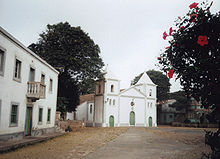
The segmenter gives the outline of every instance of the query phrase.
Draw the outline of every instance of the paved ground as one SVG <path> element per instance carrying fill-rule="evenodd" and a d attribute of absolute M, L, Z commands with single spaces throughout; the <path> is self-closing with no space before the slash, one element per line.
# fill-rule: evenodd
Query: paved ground
<path fill-rule="evenodd" d="M 79 159 L 96 150 L 126 131 L 127 131 L 128 128 L 77 128 L 79 129 L 74 129 L 74 131 L 59 137 L 44 142 L 29 146 L 24 147 L 11 152 L 0 154 L 0 159 Z"/>
<path fill-rule="evenodd" d="M 204 133 L 203 129 L 193 128 L 160 127 L 156 128 L 142 128 L 132 127 L 130 128 L 81 128 L 74 132 L 69 133 L 63 136 L 55 138 L 49 141 L 25 147 L 9 153 L 0 154 L 0 159 L 70 159 L 78 159 L 82 158 L 87 159 L 104 159 L 102 158 L 111 159 L 140 159 L 161 159 L 200 159 L 202 151 L 208 152 L 210 150 L 204 144 Z"/>
<path fill-rule="evenodd" d="M 188 145 L 184 143 L 176 141 L 177 140 L 171 140 L 162 136 L 157 135 L 153 133 L 152 132 L 150 128 L 148 132 L 145 128 L 130 128 L 127 132 L 123 134 L 116 139 L 110 142 L 106 145 L 95 152 L 90 154 L 85 157 L 85 159 L 124 159 L 124 158 L 129 159 L 154 159 L 165 158 L 169 159 L 174 158 L 179 158 L 187 152 L 188 152 L 193 149 L 193 145 Z M 160 130 L 162 129 L 153 129 L 154 131 Z"/>

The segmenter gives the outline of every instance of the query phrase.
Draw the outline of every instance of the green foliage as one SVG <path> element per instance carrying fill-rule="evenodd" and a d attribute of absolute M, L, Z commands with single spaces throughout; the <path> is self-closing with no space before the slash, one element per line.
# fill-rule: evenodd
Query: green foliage
<path fill-rule="evenodd" d="M 157 85 L 157 100 L 160 101 L 165 100 L 169 98 L 168 95 L 168 94 L 170 90 L 170 85 L 168 77 L 162 73 L 163 72 L 152 70 L 150 70 L 146 72 L 152 81 L 153 83 Z M 135 85 L 143 74 L 142 72 L 140 75 L 136 76 L 132 82 L 131 81 L 131 85 Z"/>
<path fill-rule="evenodd" d="M 190 105 L 190 101 L 185 92 L 183 91 L 179 91 L 171 93 L 170 92 L 169 97 L 170 99 L 174 99 L 177 101 L 171 105 L 171 107 L 175 107 L 177 110 L 181 110 L 183 109 L 187 110 L 187 109 Z"/>
<path fill-rule="evenodd" d="M 162 70 L 166 71 L 170 68 L 174 69 L 174 73 L 180 78 L 181 84 L 184 88 L 187 94 L 191 94 L 197 101 L 201 100 L 203 105 L 207 108 L 209 107 L 216 108 L 220 107 L 220 83 L 219 85 L 220 77 L 220 29 L 220 13 L 215 14 L 211 14 L 207 8 L 201 8 L 197 7 L 198 13 L 196 13 L 196 9 L 191 10 L 187 15 L 180 19 L 176 21 L 176 29 L 173 31 L 171 40 L 169 40 L 170 46 L 166 51 L 161 54 L 161 58 L 160 63 L 162 67 Z M 200 35 L 208 36 L 208 45 L 201 46 L 197 42 Z M 198 14 L 196 21 L 191 23 L 189 16 L 193 14 Z M 185 26 L 185 28 L 179 31 L 180 26 Z"/>
<path fill-rule="evenodd" d="M 46 31 L 40 34 L 39 41 L 30 45 L 29 48 L 54 67 L 60 72 L 59 78 L 58 91 L 58 110 L 67 111 L 73 111 L 78 103 L 79 94 L 91 93 L 93 90 L 93 83 L 95 78 L 101 76 L 101 71 L 100 71 L 104 64 L 99 54 L 100 50 L 97 44 L 89 37 L 88 33 L 86 33 L 79 27 L 72 27 L 68 22 L 62 23 L 52 25 L 48 24 Z"/>
<path fill-rule="evenodd" d="M 174 69 L 174 72 L 180 80 L 181 84 L 186 92 L 188 94 L 195 98 L 197 101 L 201 101 L 204 107 L 212 109 L 212 113 L 209 117 L 213 120 L 217 122 L 220 130 L 220 60 L 220 12 L 212 14 L 209 9 L 212 4 L 204 3 L 204 2 L 195 8 L 190 10 L 185 16 L 176 20 L 174 30 L 169 41 L 170 47 L 160 55 L 160 59 L 159 63 L 161 64 L 162 70 L 166 71 L 170 68 Z M 207 144 L 213 149 L 212 153 L 207 158 L 220 158 L 220 152 L 219 145 L 213 140 L 213 136 L 215 139 L 219 138 L 219 133 L 214 135 L 208 132 L 206 135 Z M 200 37 L 201 36 L 205 37 L 202 45 Z M 189 16 L 194 14 L 195 15 L 190 18 Z M 182 25 L 185 28 L 180 29 Z"/>

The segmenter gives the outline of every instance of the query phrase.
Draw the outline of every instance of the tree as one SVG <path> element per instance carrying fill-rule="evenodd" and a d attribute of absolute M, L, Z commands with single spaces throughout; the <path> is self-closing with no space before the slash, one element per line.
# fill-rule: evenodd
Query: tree
<path fill-rule="evenodd" d="M 213 151 L 208 157 L 213 158 L 220 158 L 220 144 L 216 144 L 208 141 L 217 141 L 220 143 L 220 98 L 220 28 L 220 12 L 213 14 L 209 10 L 212 4 L 204 3 L 204 2 L 200 4 L 196 3 L 190 4 L 190 10 L 185 16 L 181 18 L 179 17 L 175 22 L 175 27 L 170 29 L 169 37 L 169 41 L 170 46 L 162 53 L 158 59 L 161 65 L 161 69 L 165 71 L 171 68 L 180 80 L 181 84 L 188 95 L 190 95 L 196 99 L 197 101 L 201 101 L 203 106 L 207 108 L 213 109 L 211 117 L 213 119 L 218 123 L 219 127 L 218 131 L 214 133 L 207 134 L 206 143 L 210 145 Z M 165 31 L 163 35 L 164 40 L 168 35 Z"/>
<path fill-rule="evenodd" d="M 185 92 L 183 91 L 176 91 L 178 92 L 173 92 L 169 94 L 169 98 L 171 99 L 175 99 L 177 101 L 175 102 L 171 105 L 171 107 L 175 107 L 177 110 L 181 110 L 183 109 L 187 110 L 187 109 L 190 105 L 190 101 Z"/>
<path fill-rule="evenodd" d="M 160 101 L 168 99 L 168 94 L 170 90 L 170 85 L 169 80 L 166 75 L 165 76 L 162 72 L 153 70 L 150 70 L 146 72 L 148 76 L 149 76 L 153 83 L 157 85 L 157 100 Z M 139 75 L 135 77 L 133 81 L 131 81 L 131 85 L 135 85 L 143 74 L 142 72 L 140 75 L 139 73 Z"/>
<path fill-rule="evenodd" d="M 45 32 L 41 33 L 38 42 L 32 44 L 27 48 L 29 48 L 54 67 L 60 72 L 59 78 L 58 91 L 58 110 L 65 111 L 73 111 L 78 104 L 79 98 L 79 94 L 84 94 L 92 91 L 92 88 L 86 88 L 82 86 L 87 86 L 93 82 L 95 78 L 101 76 L 101 69 L 104 64 L 99 54 L 100 52 L 99 46 L 89 37 L 88 33 L 86 33 L 79 27 L 72 27 L 68 22 L 62 23 L 52 25 L 48 24 Z"/>

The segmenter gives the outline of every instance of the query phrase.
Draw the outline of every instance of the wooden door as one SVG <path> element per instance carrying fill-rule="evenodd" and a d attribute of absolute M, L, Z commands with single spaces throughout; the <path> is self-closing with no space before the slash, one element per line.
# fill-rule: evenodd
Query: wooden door
<path fill-rule="evenodd" d="M 149 127 L 152 127 L 152 117 L 149 117 L 148 123 L 149 121 Z"/>
<path fill-rule="evenodd" d="M 29 80 L 31 82 L 33 82 L 35 77 L 35 69 L 31 68 L 30 67 Z"/>
<path fill-rule="evenodd" d="M 26 120 L 25 131 L 25 135 L 31 135 L 32 121 L 32 107 L 27 107 L 26 116 Z"/>
<path fill-rule="evenodd" d="M 130 113 L 130 125 L 135 125 L 135 114 L 132 110 Z"/>
<path fill-rule="evenodd" d="M 114 116 L 111 115 L 109 118 L 109 125 L 110 127 L 114 127 Z"/>

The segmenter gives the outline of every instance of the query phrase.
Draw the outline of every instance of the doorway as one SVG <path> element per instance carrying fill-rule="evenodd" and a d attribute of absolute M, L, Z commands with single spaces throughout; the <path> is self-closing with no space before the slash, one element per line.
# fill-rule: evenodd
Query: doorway
<path fill-rule="evenodd" d="M 30 67 L 29 80 L 31 82 L 33 82 L 35 77 L 35 69 L 31 68 Z"/>
<path fill-rule="evenodd" d="M 111 115 L 109 118 L 109 125 L 110 127 L 114 127 L 114 116 Z"/>
<path fill-rule="evenodd" d="M 135 123 L 135 114 L 132 110 L 130 113 L 130 125 L 133 125 L 134 127 Z"/>
<path fill-rule="evenodd" d="M 26 121 L 25 130 L 25 134 L 26 136 L 31 135 L 32 125 L 32 107 L 27 107 L 26 114 Z"/>
<path fill-rule="evenodd" d="M 149 123 L 149 127 L 152 127 L 152 117 L 149 117 L 148 121 Z"/>

